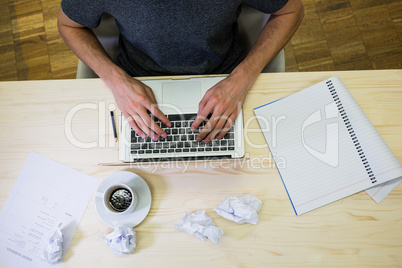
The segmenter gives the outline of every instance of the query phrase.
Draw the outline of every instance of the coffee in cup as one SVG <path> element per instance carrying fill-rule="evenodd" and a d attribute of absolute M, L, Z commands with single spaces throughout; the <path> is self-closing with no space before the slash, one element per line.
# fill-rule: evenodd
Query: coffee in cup
<path fill-rule="evenodd" d="M 114 213 L 123 214 L 127 214 L 133 211 L 137 204 L 137 195 L 135 191 L 129 186 L 125 184 L 118 184 L 110 186 L 105 192 L 104 197 L 104 205 L 110 212 Z"/>

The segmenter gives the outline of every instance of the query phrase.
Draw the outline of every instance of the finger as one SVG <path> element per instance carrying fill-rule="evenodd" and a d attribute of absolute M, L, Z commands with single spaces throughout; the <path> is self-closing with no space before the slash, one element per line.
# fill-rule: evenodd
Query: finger
<path fill-rule="evenodd" d="M 171 127 L 171 123 L 169 120 L 158 107 L 157 104 L 151 89 L 150 88 L 151 92 L 149 96 L 148 96 L 151 100 L 144 103 L 143 104 L 144 107 L 149 111 L 165 125 L 165 126 L 170 127 Z M 164 134 L 166 134 L 165 132 Z"/>
<path fill-rule="evenodd" d="M 151 105 L 151 109 L 149 111 L 165 125 L 165 126 L 170 127 L 171 127 L 171 123 L 170 121 L 162 111 L 158 108 L 156 104 L 152 104 L 154 105 Z"/>
<path fill-rule="evenodd" d="M 201 130 L 200 134 L 197 138 L 197 140 L 200 140 L 205 139 L 204 141 L 205 143 L 209 143 L 221 130 L 225 123 L 228 118 L 228 115 L 232 112 L 228 112 L 226 107 L 222 106 L 215 106 L 214 108 L 214 112 L 206 125 L 209 128 L 203 129 Z"/>
<path fill-rule="evenodd" d="M 207 141 L 211 141 L 215 138 L 218 133 L 220 133 L 226 122 L 228 118 L 229 117 L 225 115 L 221 115 L 215 126 L 210 133 L 206 136 L 205 140 Z"/>
<path fill-rule="evenodd" d="M 209 141 L 203 139 L 209 134 L 212 129 L 211 124 L 208 122 L 201 130 L 196 139 L 199 142 L 203 140 L 204 140 L 204 143 L 209 143 Z"/>
<path fill-rule="evenodd" d="M 227 133 L 230 129 L 234 123 L 237 116 L 237 114 L 233 113 L 229 116 L 229 117 L 224 126 L 221 130 L 217 136 L 218 141 L 219 140 L 223 138 Z"/>
<path fill-rule="evenodd" d="M 200 100 L 199 106 L 198 113 L 202 110 L 203 110 L 211 96 L 213 92 L 211 91 L 213 90 L 208 90 L 205 94 L 201 101 Z"/>
<path fill-rule="evenodd" d="M 204 121 L 213 110 L 213 105 L 212 103 L 208 103 L 202 110 L 198 112 L 198 114 L 196 118 L 192 124 L 191 126 L 191 130 L 193 131 L 198 128 L 200 124 Z"/>
<path fill-rule="evenodd" d="M 158 107 L 156 99 L 151 88 L 148 87 L 149 92 L 148 92 L 152 102 L 151 107 L 149 111 L 162 122 L 165 126 L 170 127 L 171 127 L 171 123 L 169 119 L 166 116 Z"/>
<path fill-rule="evenodd" d="M 146 136 L 144 132 L 140 129 L 132 117 L 132 116 L 126 113 L 123 113 L 123 114 L 128 122 L 130 126 L 135 132 L 137 135 L 143 138 L 147 137 Z"/>
<path fill-rule="evenodd" d="M 141 117 L 148 127 L 153 131 L 164 138 L 166 139 L 167 135 L 155 122 L 155 121 L 150 118 L 149 114 L 145 111 L 139 111 L 139 113 Z M 163 123 L 167 125 L 171 125 L 169 120 L 167 118 L 159 109 L 156 104 L 151 103 L 150 99 L 146 99 L 144 103 L 142 103 L 143 106 L 155 116 L 160 119 Z M 150 136 L 150 137 L 155 140 L 159 140 L 157 136 Z"/>
<path fill-rule="evenodd" d="M 222 139 L 230 129 L 234 123 L 241 110 L 242 106 L 242 103 L 240 102 L 239 101 L 235 108 L 232 112 L 228 118 L 225 125 L 222 129 L 220 133 L 217 135 L 217 139 Z"/>
<path fill-rule="evenodd" d="M 151 118 L 147 112 L 142 111 L 139 114 L 145 124 L 152 132 L 153 133 L 152 136 L 150 136 L 153 140 L 157 141 L 158 139 L 158 135 L 164 137 L 162 138 L 166 138 L 167 136 L 167 135 L 159 126 L 155 121 L 151 119 Z M 156 136 L 155 134 L 156 132 Z"/>
<path fill-rule="evenodd" d="M 197 137 L 197 141 L 200 141 L 204 139 L 215 127 L 220 117 L 218 114 L 217 116 L 215 112 L 211 117 L 210 119 L 201 131 Z M 212 140 L 210 139 L 205 139 L 204 142 L 206 143 L 208 143 Z"/>
<path fill-rule="evenodd" d="M 135 121 L 138 126 L 146 135 L 150 137 L 154 140 L 157 140 L 158 138 L 156 134 L 148 127 L 146 123 L 140 115 L 136 114 L 132 114 L 131 116 L 133 117 Z"/>
<path fill-rule="evenodd" d="M 201 101 L 200 101 L 196 119 L 191 126 L 191 130 L 193 131 L 199 127 L 199 126 L 207 117 L 212 111 L 214 106 L 210 101 L 213 91 L 211 87 L 205 94 Z M 208 107 L 208 103 L 210 104 Z"/>

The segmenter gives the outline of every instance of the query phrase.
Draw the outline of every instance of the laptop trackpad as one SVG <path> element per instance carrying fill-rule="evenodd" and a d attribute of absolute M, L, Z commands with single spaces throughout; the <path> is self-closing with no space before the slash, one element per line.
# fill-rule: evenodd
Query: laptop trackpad
<path fill-rule="evenodd" d="M 162 103 L 159 104 L 159 106 L 165 114 L 193 112 L 197 112 L 199 103 L 201 99 L 201 83 L 194 81 L 184 82 L 174 82 L 164 83 L 162 86 Z"/>

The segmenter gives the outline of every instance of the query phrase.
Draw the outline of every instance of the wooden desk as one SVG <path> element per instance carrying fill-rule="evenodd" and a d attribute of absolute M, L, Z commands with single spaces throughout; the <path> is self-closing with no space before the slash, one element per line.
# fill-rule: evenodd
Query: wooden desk
<path fill-rule="evenodd" d="M 384 201 L 377 205 L 366 193 L 362 192 L 300 216 L 295 215 L 278 173 L 269 157 L 267 146 L 255 119 L 252 108 L 288 95 L 335 75 L 340 77 L 397 157 L 402 161 L 402 70 L 362 71 L 264 74 L 258 78 L 248 96 L 244 108 L 246 138 L 255 146 L 245 145 L 251 160 L 238 164 L 226 161 L 223 165 L 207 163 L 192 163 L 187 166 L 174 164 L 145 165 L 131 167 L 103 167 L 96 164 L 106 162 L 116 162 L 118 154 L 113 137 L 107 105 L 114 104 L 113 96 L 99 79 L 19 82 L 0 82 L 1 123 L 0 142 L 0 208 L 2 208 L 31 150 L 95 177 L 100 181 L 117 170 L 129 169 L 139 174 L 147 181 L 152 193 L 152 206 L 148 217 L 135 229 L 137 233 L 137 250 L 129 256 L 117 257 L 107 248 L 101 238 L 111 230 L 98 219 L 92 198 L 63 261 L 62 267 L 266 267 L 284 266 L 305 267 L 360 266 L 396 267 L 402 265 L 402 185 L 398 186 Z M 251 193 L 264 201 L 259 215 L 260 219 L 257 225 L 246 224 L 240 225 L 220 217 L 213 210 L 225 197 L 246 195 Z M 204 210 L 225 233 L 218 246 L 209 241 L 204 242 L 184 232 L 175 231 L 174 225 L 180 222 L 185 213 Z M 77 147 L 77 142 L 85 143 L 86 149 Z M 64 130 L 71 124 L 72 130 L 70 134 Z"/>

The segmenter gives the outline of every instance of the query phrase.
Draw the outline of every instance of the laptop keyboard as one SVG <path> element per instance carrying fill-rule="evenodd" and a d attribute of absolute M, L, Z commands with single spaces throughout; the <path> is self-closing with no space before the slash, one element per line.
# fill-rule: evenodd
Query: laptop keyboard
<path fill-rule="evenodd" d="M 198 134 L 208 121 L 209 117 L 203 122 L 201 123 L 200 127 L 193 132 L 191 130 L 191 125 L 197 116 L 197 114 L 178 114 L 174 115 L 167 115 L 173 127 L 168 128 L 159 120 L 151 116 L 151 118 L 167 133 L 167 138 L 159 137 L 159 141 L 155 141 L 148 137 L 144 139 L 139 136 L 131 129 L 131 154 L 165 154 L 193 152 L 235 151 L 234 134 L 233 126 L 221 140 L 214 139 L 209 143 L 205 145 L 204 141 L 198 142 L 196 140 Z"/>

